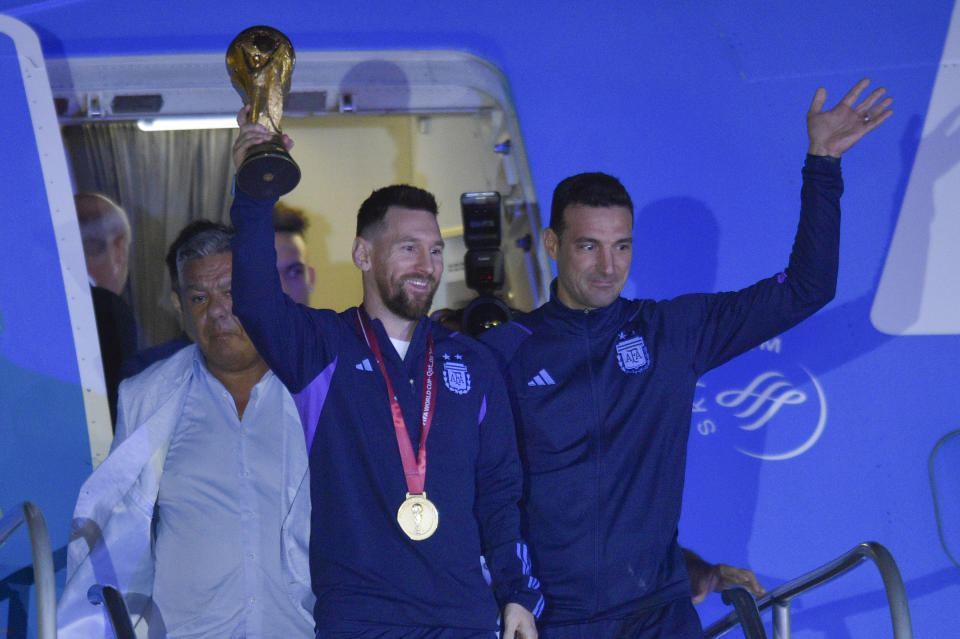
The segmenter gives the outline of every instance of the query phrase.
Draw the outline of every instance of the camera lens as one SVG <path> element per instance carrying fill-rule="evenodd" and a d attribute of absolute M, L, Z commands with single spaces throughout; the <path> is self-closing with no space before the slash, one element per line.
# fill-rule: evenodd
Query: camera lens
<path fill-rule="evenodd" d="M 475 336 L 497 325 L 510 321 L 512 313 L 504 302 L 494 297 L 481 296 L 475 299 L 463 310 L 462 330 L 466 333 Z"/>

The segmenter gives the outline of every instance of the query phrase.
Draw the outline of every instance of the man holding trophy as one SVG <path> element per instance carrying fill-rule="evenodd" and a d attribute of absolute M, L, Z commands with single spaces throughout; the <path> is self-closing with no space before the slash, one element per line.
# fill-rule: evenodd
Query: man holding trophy
<path fill-rule="evenodd" d="M 265 162 L 257 159 L 268 144 L 290 147 L 274 116 L 266 125 L 257 117 L 290 83 L 263 64 L 266 50 L 285 69 L 282 47 L 260 40 L 237 56 L 261 78 L 281 78 L 273 84 L 245 88 L 233 158 L 239 170 L 231 216 L 236 232 L 233 242 L 233 309 L 268 365 L 294 395 L 305 430 L 311 480 L 310 574 L 317 603 L 314 612 L 318 637 L 382 637 L 420 639 L 468 639 L 494 636 L 500 627 L 505 638 L 536 638 L 535 618 L 545 605 L 520 530 L 521 473 L 512 416 L 504 382 L 489 351 L 471 339 L 451 332 L 426 317 L 444 267 L 435 198 L 428 192 L 405 184 L 376 189 L 360 208 L 352 256 L 362 274 L 363 304 L 341 313 L 298 306 L 282 293 L 277 273 L 270 214 L 284 168 L 271 149 Z M 260 161 L 263 165 L 247 181 L 244 169 Z"/>

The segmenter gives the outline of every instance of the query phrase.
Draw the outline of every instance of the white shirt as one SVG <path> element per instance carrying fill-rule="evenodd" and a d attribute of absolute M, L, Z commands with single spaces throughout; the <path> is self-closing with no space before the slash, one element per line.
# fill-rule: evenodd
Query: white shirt
<path fill-rule="evenodd" d="M 234 400 L 226 388 L 207 371 L 198 348 L 194 362 L 195 374 L 165 460 L 157 503 L 154 599 L 163 617 L 169 637 L 313 637 L 312 628 L 287 595 L 282 575 L 281 541 L 282 439 L 276 429 L 298 427 L 283 420 L 283 385 L 269 370 L 252 390 L 242 420 L 238 416 Z"/>
<path fill-rule="evenodd" d="M 399 355 L 401 360 L 403 360 L 408 350 L 409 346 L 411 342 L 398 339 L 390 337 L 390 340 Z"/>

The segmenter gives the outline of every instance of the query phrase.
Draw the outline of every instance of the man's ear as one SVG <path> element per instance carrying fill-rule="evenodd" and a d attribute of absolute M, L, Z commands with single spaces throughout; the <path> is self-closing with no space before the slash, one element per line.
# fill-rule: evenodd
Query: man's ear
<path fill-rule="evenodd" d="M 179 294 L 175 291 L 171 290 L 169 293 L 171 303 L 179 319 L 181 319 L 182 324 L 182 308 L 180 299 Z"/>
<path fill-rule="evenodd" d="M 371 251 L 372 247 L 368 241 L 361 237 L 357 236 L 354 241 L 352 251 L 352 255 L 355 266 L 364 272 L 368 271 L 372 268 L 371 259 Z"/>
<path fill-rule="evenodd" d="M 108 248 L 110 255 L 112 264 L 119 265 L 126 264 L 129 258 L 130 242 L 128 237 L 121 232 L 113 238 L 109 243 Z"/>
<path fill-rule="evenodd" d="M 544 232 L 544 244 L 549 257 L 555 261 L 557 260 L 557 256 L 559 249 L 560 240 L 559 237 L 552 228 L 547 227 Z"/>
<path fill-rule="evenodd" d="M 316 273 L 314 267 L 310 266 L 307 266 L 307 274 L 308 288 L 310 293 L 312 293 L 315 287 Z"/>

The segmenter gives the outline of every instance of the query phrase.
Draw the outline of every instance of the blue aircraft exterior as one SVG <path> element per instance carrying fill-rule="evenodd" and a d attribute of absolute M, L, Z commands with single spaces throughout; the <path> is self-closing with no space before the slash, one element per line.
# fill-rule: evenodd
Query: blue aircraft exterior
<path fill-rule="evenodd" d="M 807 145 L 804 117 L 815 89 L 824 86 L 832 105 L 860 78 L 867 77 L 894 97 L 894 116 L 845 155 L 841 263 L 837 298 L 809 321 L 702 378 L 691 428 L 681 542 L 714 561 L 750 566 L 770 589 L 847 551 L 860 541 L 877 540 L 891 551 L 903 573 L 917 637 L 954 637 L 960 624 L 960 523 L 957 438 L 936 445 L 957 429 L 960 410 L 960 326 L 952 320 L 960 257 L 935 249 L 960 241 L 960 217 L 941 201 L 960 184 L 959 91 L 949 77 L 960 65 L 960 4 L 943 0 L 818 2 L 763 1 L 599 2 L 490 1 L 432 2 L 158 2 L 120 3 L 103 0 L 0 1 L 0 14 L 20 20 L 37 34 L 44 58 L 222 52 L 238 31 L 266 21 L 288 35 L 299 50 L 452 50 L 469 52 L 498 66 L 509 84 L 544 222 L 553 186 L 566 175 L 589 170 L 607 171 L 622 179 L 635 201 L 634 261 L 625 296 L 663 298 L 687 292 L 736 289 L 783 269 L 797 221 L 801 167 Z M 31 101 L 13 39 L 0 34 L 0 127 L 0 197 L 5 209 L 0 262 L 0 509 L 35 500 L 45 511 L 61 568 L 72 503 L 93 465 L 79 361 L 91 353 L 67 309 L 72 304 L 90 322 L 75 282 L 83 262 L 62 260 L 63 242 L 78 247 L 76 225 L 57 225 L 54 211 L 72 202 L 48 195 L 46 180 L 65 178 L 44 173 L 31 120 Z M 890 637 L 890 618 L 879 576 L 864 567 L 794 602 L 794 637 Z M 21 539 L 0 548 L 0 636 L 32 637 L 29 581 L 22 570 L 30 561 Z M 930 293 L 916 308 L 917 321 L 897 324 L 888 311 L 919 288 Z M 898 271 L 901 254 L 927 260 L 917 281 Z M 705 626 L 728 611 L 714 595 L 699 608 Z"/>

